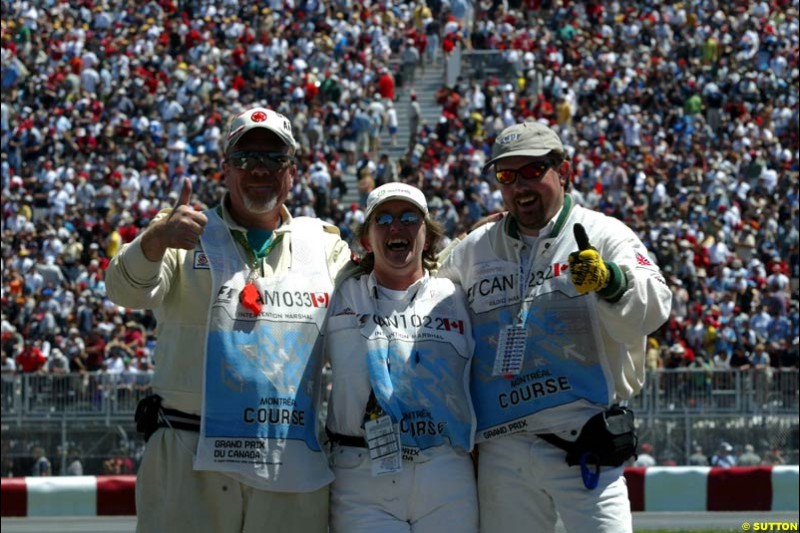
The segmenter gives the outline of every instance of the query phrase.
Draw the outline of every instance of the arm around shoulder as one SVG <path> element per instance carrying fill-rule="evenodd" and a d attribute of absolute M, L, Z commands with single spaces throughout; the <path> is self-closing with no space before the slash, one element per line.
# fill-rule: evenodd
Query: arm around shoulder
<path fill-rule="evenodd" d="M 461 283 L 461 276 L 459 270 L 459 265 L 461 262 L 459 259 L 461 255 L 458 250 L 459 245 L 464 242 L 458 238 L 454 238 L 452 242 L 437 255 L 437 260 L 440 267 L 432 274 L 436 276 L 449 279 L 456 283 Z"/>

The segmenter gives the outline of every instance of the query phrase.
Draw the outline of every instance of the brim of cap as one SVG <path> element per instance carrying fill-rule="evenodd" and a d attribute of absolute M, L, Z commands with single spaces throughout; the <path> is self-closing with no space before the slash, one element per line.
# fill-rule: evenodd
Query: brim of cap
<path fill-rule="evenodd" d="M 270 127 L 254 125 L 243 129 L 243 130 L 234 136 L 228 143 L 225 148 L 225 154 L 230 153 L 231 150 L 245 134 L 255 129 L 264 129 L 273 133 L 288 146 L 295 150 L 298 148 L 297 144 L 290 138 L 285 135 L 285 134 Z"/>
<path fill-rule="evenodd" d="M 429 212 L 427 205 L 420 205 L 419 203 L 408 197 L 402 196 L 390 196 L 382 199 L 371 207 L 365 214 L 365 220 L 368 220 L 371 215 L 379 206 L 388 201 L 395 200 L 403 201 L 412 205 L 416 207 L 427 217 Z"/>
<path fill-rule="evenodd" d="M 520 150 L 503 154 L 491 159 L 484 165 L 483 169 L 484 173 L 491 166 L 500 160 L 512 157 L 522 156 L 535 157 L 542 157 L 556 151 L 552 149 L 530 149 L 528 150 Z"/>

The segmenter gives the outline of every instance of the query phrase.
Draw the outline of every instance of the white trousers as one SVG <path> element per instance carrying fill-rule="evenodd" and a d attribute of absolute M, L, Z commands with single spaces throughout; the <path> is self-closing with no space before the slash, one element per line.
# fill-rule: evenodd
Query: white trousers
<path fill-rule="evenodd" d="M 328 528 L 328 486 L 306 493 L 284 493 L 259 490 L 239 482 L 222 473 L 193 470 L 193 452 L 196 447 L 199 434 L 191 431 L 159 429 L 151 437 L 147 444 L 136 482 L 137 533 L 191 532 L 200 533 L 326 533 Z"/>
<path fill-rule="evenodd" d="M 478 533 L 478 507 L 474 469 L 470 455 L 451 453 L 442 454 L 424 463 L 404 462 L 402 472 L 374 477 L 371 472 L 371 464 L 367 449 L 335 445 L 333 453 L 335 479 L 331 489 L 331 533 Z"/>
<path fill-rule="evenodd" d="M 632 533 L 632 519 L 623 467 L 601 467 L 598 486 L 592 490 L 585 489 L 579 466 L 568 466 L 565 459 L 566 452 L 533 435 L 522 434 L 502 437 L 479 444 L 478 473 L 478 488 L 480 504 L 480 533 L 553 533 L 559 514 L 567 531 L 571 533 Z"/>

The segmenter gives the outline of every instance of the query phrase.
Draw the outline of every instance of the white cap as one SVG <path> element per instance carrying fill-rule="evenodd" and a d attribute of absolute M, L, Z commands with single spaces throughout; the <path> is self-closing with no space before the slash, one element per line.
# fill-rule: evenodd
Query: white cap
<path fill-rule="evenodd" d="M 685 352 L 685 348 L 679 343 L 675 343 L 670 347 L 669 351 L 674 354 L 684 354 Z"/>
<path fill-rule="evenodd" d="M 264 128 L 274 133 L 288 145 L 292 148 L 292 154 L 299 147 L 293 136 L 291 123 L 287 117 L 273 110 L 261 107 L 255 107 L 247 110 L 234 117 L 230 124 L 226 138 L 225 153 L 229 153 L 230 151 L 244 134 L 255 128 Z"/>
<path fill-rule="evenodd" d="M 424 216 L 428 216 L 428 210 L 426 198 L 421 190 L 413 186 L 404 183 L 392 182 L 380 186 L 376 188 L 368 195 L 365 215 L 365 219 L 369 219 L 370 216 L 378 206 L 387 201 L 392 200 L 402 200 L 410 203 L 420 209 Z"/>

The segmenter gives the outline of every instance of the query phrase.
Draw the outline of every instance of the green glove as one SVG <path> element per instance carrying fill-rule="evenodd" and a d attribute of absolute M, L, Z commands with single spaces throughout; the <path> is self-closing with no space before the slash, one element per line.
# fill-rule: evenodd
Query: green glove
<path fill-rule="evenodd" d="M 569 259 L 569 267 L 572 281 L 580 294 L 602 291 L 608 285 L 610 276 L 609 270 L 599 253 L 590 243 L 585 230 L 581 224 L 575 224 L 573 228 L 576 241 L 578 245 L 578 251 L 570 254 Z"/>

